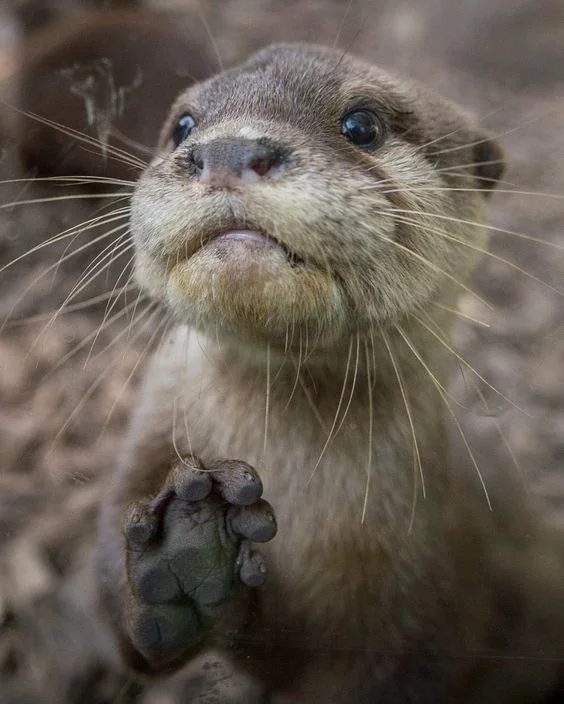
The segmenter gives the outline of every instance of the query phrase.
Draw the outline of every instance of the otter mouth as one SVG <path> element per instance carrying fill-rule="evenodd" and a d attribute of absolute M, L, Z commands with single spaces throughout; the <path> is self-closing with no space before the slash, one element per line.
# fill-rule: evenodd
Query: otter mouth
<path fill-rule="evenodd" d="M 303 260 L 282 243 L 271 235 L 256 229 L 233 228 L 213 235 L 205 239 L 202 243 L 202 247 L 213 245 L 226 246 L 233 242 L 240 242 L 252 247 L 261 247 L 277 249 L 283 252 L 288 262 L 293 266 L 303 264 Z"/>

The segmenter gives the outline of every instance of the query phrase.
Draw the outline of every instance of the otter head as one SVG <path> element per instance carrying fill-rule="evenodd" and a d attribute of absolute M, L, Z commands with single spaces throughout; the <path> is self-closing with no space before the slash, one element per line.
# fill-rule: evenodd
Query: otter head
<path fill-rule="evenodd" d="M 276 45 L 256 54 L 245 63 L 190 88 L 178 98 L 163 129 L 157 154 L 140 180 L 133 199 L 132 218 L 138 280 L 149 293 L 165 301 L 181 320 L 213 336 L 235 337 L 246 343 L 296 344 L 304 335 L 324 350 L 350 340 L 351 333 L 370 334 L 374 328 L 401 317 L 433 298 L 439 298 L 468 272 L 484 237 L 479 224 L 487 194 L 502 170 L 499 149 L 455 107 L 411 83 L 393 78 L 376 67 L 334 51 L 310 45 Z"/>

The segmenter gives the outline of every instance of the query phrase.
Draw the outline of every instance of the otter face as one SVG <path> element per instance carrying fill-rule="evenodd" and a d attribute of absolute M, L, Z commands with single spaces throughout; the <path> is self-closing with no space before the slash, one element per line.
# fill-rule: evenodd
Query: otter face
<path fill-rule="evenodd" d="M 291 44 L 274 46 L 256 54 L 243 64 L 189 89 L 175 103 L 162 133 L 158 153 L 138 183 L 132 204 L 132 228 L 136 246 L 137 278 L 148 292 L 165 301 L 181 320 L 209 334 L 277 344 L 297 344 L 303 335 L 325 349 L 340 344 L 353 333 L 368 334 L 376 327 L 404 315 L 432 298 L 439 298 L 468 272 L 484 238 L 479 223 L 487 192 L 501 171 L 498 147 L 476 131 L 457 109 L 416 85 L 397 80 L 365 63 L 330 50 Z"/>

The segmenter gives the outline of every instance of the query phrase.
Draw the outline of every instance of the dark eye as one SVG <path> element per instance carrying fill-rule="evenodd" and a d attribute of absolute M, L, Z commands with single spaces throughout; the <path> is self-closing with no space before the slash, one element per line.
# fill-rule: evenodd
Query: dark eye
<path fill-rule="evenodd" d="M 186 113 L 179 118 L 174 127 L 171 138 L 175 149 L 187 138 L 196 126 L 196 122 L 190 114 Z"/>
<path fill-rule="evenodd" d="M 367 110 L 356 110 L 348 113 L 342 118 L 341 125 L 341 133 L 352 143 L 359 146 L 379 146 L 383 141 L 385 137 L 385 127 L 383 121 L 373 113 Z"/>

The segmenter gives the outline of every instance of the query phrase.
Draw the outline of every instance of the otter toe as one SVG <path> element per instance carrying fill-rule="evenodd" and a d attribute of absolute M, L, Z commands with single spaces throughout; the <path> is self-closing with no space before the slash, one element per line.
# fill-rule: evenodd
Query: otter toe
<path fill-rule="evenodd" d="M 245 541 L 241 544 L 237 561 L 236 566 L 239 570 L 239 578 L 244 584 L 250 587 L 257 587 L 263 584 L 267 576 L 267 569 L 264 560 L 260 554 L 252 550 L 249 542 Z"/>
<path fill-rule="evenodd" d="M 268 542 L 275 536 L 277 529 L 276 520 L 272 506 L 264 500 L 261 499 L 250 506 L 238 507 L 240 506 L 231 506 L 228 510 L 227 517 L 228 525 L 233 532 L 245 538 L 255 542 Z"/>
<path fill-rule="evenodd" d="M 230 504 L 246 506 L 254 503 L 260 499 L 263 490 L 262 483 L 258 474 L 252 466 L 242 461 L 236 460 L 217 460 L 208 465 L 216 485 L 217 490 L 224 499 Z"/>

